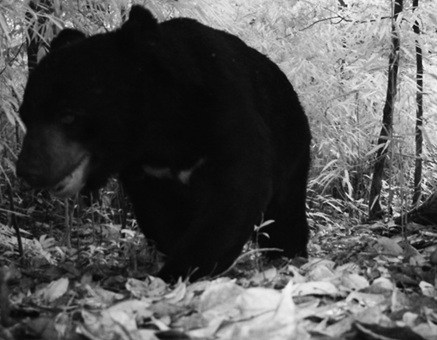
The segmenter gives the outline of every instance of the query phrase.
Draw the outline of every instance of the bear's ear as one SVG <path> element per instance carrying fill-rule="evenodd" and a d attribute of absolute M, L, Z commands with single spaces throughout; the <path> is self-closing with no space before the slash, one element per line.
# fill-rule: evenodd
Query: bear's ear
<path fill-rule="evenodd" d="M 86 36 L 83 32 L 73 29 L 69 28 L 65 28 L 67 29 L 62 30 L 52 41 L 50 45 L 50 50 L 55 50 L 73 43 L 82 40 L 86 38 Z"/>
<path fill-rule="evenodd" d="M 158 21 L 152 14 L 151 12 L 143 7 L 138 5 L 134 5 L 131 9 L 128 20 L 123 25 L 121 29 L 122 35 L 123 35 L 124 43 L 133 44 L 130 46 L 135 46 L 146 43 L 148 44 L 152 44 L 156 43 L 159 39 Z"/>

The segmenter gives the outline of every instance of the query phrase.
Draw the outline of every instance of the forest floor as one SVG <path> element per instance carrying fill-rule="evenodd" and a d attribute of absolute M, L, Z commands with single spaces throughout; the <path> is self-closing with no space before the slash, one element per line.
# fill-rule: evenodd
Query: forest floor
<path fill-rule="evenodd" d="M 129 243 L 129 236 L 123 242 L 106 241 L 97 246 L 60 247 L 54 244 L 53 239 L 45 236 L 36 241 L 25 243 L 40 251 L 39 256 L 29 256 L 26 263 L 11 260 L 4 251 L 1 261 L 7 264 L 0 272 L 1 340 L 43 339 L 140 340 L 168 339 L 305 340 L 375 339 L 382 340 L 437 340 L 437 295 L 436 291 L 437 245 L 437 227 L 411 223 L 402 228 L 389 221 L 360 225 L 351 225 L 350 221 L 340 221 L 334 225 L 314 228 L 309 246 L 310 258 L 305 260 L 264 265 L 256 249 L 243 254 L 237 263 L 225 276 L 191 283 L 181 281 L 171 286 L 158 279 L 144 274 L 144 267 L 150 267 L 151 262 L 144 261 L 144 240 Z M 72 240 L 74 245 L 76 236 L 86 240 L 86 227 L 81 234 L 73 231 Z M 89 249 L 82 257 L 78 255 L 78 248 Z M 131 234 L 131 240 L 142 239 L 137 234 Z"/>

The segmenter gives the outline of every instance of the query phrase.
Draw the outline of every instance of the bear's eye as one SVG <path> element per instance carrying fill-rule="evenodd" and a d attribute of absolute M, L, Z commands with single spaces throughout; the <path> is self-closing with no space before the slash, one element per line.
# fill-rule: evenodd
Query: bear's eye
<path fill-rule="evenodd" d="M 60 116 L 60 122 L 65 125 L 70 125 L 76 122 L 81 115 L 80 112 L 78 112 L 71 110 L 65 110 Z"/>
<path fill-rule="evenodd" d="M 64 124 L 72 124 L 75 120 L 76 118 L 74 114 L 70 113 L 68 114 L 66 114 L 62 116 L 61 121 Z"/>

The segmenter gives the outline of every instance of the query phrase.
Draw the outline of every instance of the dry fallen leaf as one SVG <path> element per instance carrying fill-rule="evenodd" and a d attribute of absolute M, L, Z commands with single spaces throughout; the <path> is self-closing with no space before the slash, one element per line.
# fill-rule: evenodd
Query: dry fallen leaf
<path fill-rule="evenodd" d="M 326 295 L 335 296 L 339 295 L 339 290 L 330 282 L 320 281 L 318 282 L 313 282 L 299 283 L 293 286 L 292 291 L 292 296 L 318 295 Z"/>
<path fill-rule="evenodd" d="M 377 239 L 378 247 L 379 245 L 379 250 L 383 253 L 396 256 L 401 255 L 403 254 L 403 250 L 396 241 L 385 237 L 380 237 Z"/>
<path fill-rule="evenodd" d="M 35 295 L 35 297 L 40 299 L 40 304 L 49 304 L 64 295 L 67 291 L 69 286 L 69 282 L 68 278 L 60 278 L 59 280 L 53 281 L 45 287 L 40 289 Z"/>

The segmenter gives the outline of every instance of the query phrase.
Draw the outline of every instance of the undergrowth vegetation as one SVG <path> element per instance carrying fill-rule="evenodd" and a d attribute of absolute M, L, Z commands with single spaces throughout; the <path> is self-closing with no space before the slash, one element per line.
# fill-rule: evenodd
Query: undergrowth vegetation
<path fill-rule="evenodd" d="M 284 0 L 210 0 L 199 2 L 190 0 L 170 1 L 151 0 L 142 2 L 161 20 L 175 16 L 189 16 L 211 26 L 229 31 L 237 35 L 250 45 L 267 55 L 280 66 L 287 75 L 298 93 L 309 117 L 313 135 L 312 162 L 308 193 L 309 218 L 313 226 L 332 224 L 335 219 L 346 219 L 352 223 L 363 221 L 367 215 L 368 196 L 386 92 L 391 28 L 391 1 L 385 0 L 360 1 L 350 0 L 342 7 L 337 0 L 288 1 Z M 0 221 L 2 228 L 0 244 L 11 251 L 17 245 L 10 227 L 14 222 L 24 231 L 25 247 L 29 253 L 37 249 L 47 258 L 54 252 L 63 257 L 66 250 L 57 249 L 50 239 L 62 237 L 66 230 L 79 226 L 82 234 L 86 229 L 93 241 L 111 242 L 110 234 L 124 232 L 126 237 L 121 243 L 124 251 L 130 252 L 129 230 L 135 223 L 121 188 L 114 182 L 93 198 L 87 197 L 65 202 L 54 199 L 44 192 L 26 191 L 16 183 L 14 171 L 15 164 L 25 130 L 17 114 L 27 77 L 26 30 L 36 14 L 24 1 L 0 2 L 0 152 Z M 437 142 L 436 130 L 437 98 L 437 61 L 436 50 L 437 2 L 430 0 L 423 0 L 415 12 L 406 4 L 399 23 L 401 42 L 401 53 L 398 92 L 394 114 L 394 134 L 390 141 L 390 154 L 382 195 L 382 203 L 397 213 L 410 206 L 412 190 L 415 154 L 414 135 L 416 105 L 415 60 L 415 35 L 411 26 L 418 19 L 423 33 L 420 42 L 424 56 L 424 139 L 422 192 L 425 198 L 435 190 Z M 39 32 L 44 41 L 49 42 L 58 30 L 66 26 L 78 28 L 89 34 L 115 29 L 123 20 L 132 1 L 69 1 L 55 0 L 53 8 L 44 14 L 43 27 Z M 87 247 L 87 256 L 104 256 L 99 246 Z M 29 235 L 42 235 L 33 240 Z"/>

